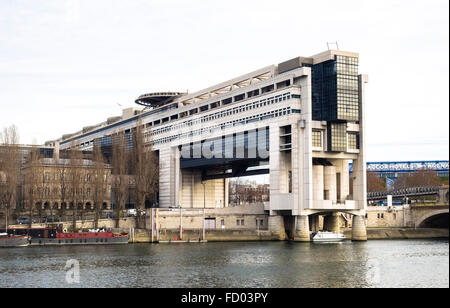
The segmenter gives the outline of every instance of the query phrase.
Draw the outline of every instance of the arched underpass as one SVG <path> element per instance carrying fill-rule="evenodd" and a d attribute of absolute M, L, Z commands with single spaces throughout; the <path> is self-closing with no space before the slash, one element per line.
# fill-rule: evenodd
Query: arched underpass
<path fill-rule="evenodd" d="M 427 218 L 422 221 L 419 225 L 420 228 L 444 228 L 449 229 L 449 213 L 442 213 L 440 214 L 434 215 Z"/>

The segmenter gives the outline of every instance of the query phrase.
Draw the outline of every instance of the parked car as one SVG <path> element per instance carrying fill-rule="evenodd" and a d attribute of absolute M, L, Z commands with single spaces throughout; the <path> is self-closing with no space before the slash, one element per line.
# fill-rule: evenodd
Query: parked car
<path fill-rule="evenodd" d="M 128 209 L 127 212 L 127 216 L 130 217 L 136 217 L 137 215 L 137 210 L 135 209 Z"/>
<path fill-rule="evenodd" d="M 29 218 L 18 218 L 17 220 L 17 224 L 21 224 L 19 225 L 25 224 L 29 224 L 30 222 Z"/>
<path fill-rule="evenodd" d="M 116 213 L 114 212 L 107 212 L 106 214 L 106 218 L 108 219 L 112 219 L 116 218 Z"/>
<path fill-rule="evenodd" d="M 60 222 L 60 221 L 59 217 L 55 216 L 46 216 L 46 218 L 45 216 L 43 220 L 44 222 L 45 223 L 49 223 Z"/>

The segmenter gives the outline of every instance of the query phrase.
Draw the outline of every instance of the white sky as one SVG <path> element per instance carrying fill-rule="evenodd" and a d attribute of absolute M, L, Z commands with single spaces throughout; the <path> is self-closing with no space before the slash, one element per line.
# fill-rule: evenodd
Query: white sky
<path fill-rule="evenodd" d="M 135 98 L 141 94 L 153 91 L 196 91 L 271 64 L 276 64 L 296 56 L 309 56 L 327 50 L 326 42 L 338 42 L 341 50 L 360 52 L 360 72 L 369 74 L 367 101 L 367 155 L 369 161 L 425 160 L 449 159 L 449 0 L 395 1 L 329 0 L 213 1 L 83 0 L 0 0 L 0 128 L 13 124 L 18 125 L 22 143 L 44 142 L 98 123 L 122 112 L 117 102 L 126 107 L 133 107 Z"/>

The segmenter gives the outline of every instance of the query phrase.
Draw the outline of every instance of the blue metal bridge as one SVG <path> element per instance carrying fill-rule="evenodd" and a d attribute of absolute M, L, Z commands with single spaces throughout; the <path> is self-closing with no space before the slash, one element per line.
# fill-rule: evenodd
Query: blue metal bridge
<path fill-rule="evenodd" d="M 399 173 L 411 173 L 421 169 L 425 169 L 435 171 L 437 172 L 439 176 L 449 176 L 449 161 L 404 161 L 402 162 L 367 162 L 367 171 L 372 172 L 377 172 L 381 177 L 392 178 L 397 178 Z M 350 172 L 352 172 L 352 164 L 350 164 Z"/>

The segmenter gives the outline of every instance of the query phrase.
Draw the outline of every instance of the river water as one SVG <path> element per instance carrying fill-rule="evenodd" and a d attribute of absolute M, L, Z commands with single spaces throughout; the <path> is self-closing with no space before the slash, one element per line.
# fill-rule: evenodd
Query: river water
<path fill-rule="evenodd" d="M 111 246 L 78 246 L 36 247 L 0 249 L 0 287 L 213 287 L 276 287 L 436 287 L 449 287 L 449 240 L 389 240 L 358 243 L 347 242 L 335 244 L 322 244 L 278 242 L 235 242 L 213 243 L 159 244 L 142 244 Z M 65 276 L 74 277 L 66 274 L 65 265 L 68 260 L 77 260 L 79 264 L 79 283 L 68 284 Z"/>

